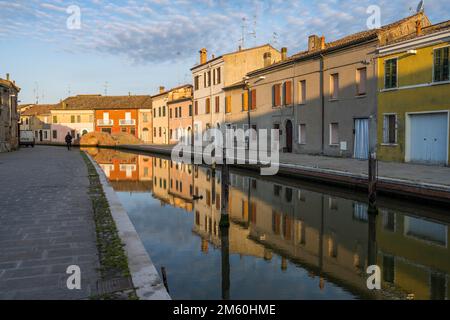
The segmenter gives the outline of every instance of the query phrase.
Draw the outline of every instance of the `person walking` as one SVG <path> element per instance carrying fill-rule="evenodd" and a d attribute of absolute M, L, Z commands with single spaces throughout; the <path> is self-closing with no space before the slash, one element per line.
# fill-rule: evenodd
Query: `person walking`
<path fill-rule="evenodd" d="M 67 145 L 68 150 L 70 151 L 72 146 L 72 139 L 73 139 L 70 133 L 71 132 L 68 132 L 65 138 L 65 141 Z"/>

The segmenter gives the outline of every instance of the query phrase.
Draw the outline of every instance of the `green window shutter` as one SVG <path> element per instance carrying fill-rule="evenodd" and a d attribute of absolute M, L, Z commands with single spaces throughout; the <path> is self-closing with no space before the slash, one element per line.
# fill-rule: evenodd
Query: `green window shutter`
<path fill-rule="evenodd" d="M 443 49 L 442 66 L 443 66 L 442 75 L 443 81 L 448 81 L 449 79 L 449 71 L 450 73 L 449 66 L 449 47 Z"/>
<path fill-rule="evenodd" d="M 434 51 L 434 81 L 437 82 L 441 81 L 441 49 L 438 49 Z"/>
<path fill-rule="evenodd" d="M 391 88 L 391 65 L 390 60 L 386 61 L 385 62 L 385 87 L 386 89 Z"/>

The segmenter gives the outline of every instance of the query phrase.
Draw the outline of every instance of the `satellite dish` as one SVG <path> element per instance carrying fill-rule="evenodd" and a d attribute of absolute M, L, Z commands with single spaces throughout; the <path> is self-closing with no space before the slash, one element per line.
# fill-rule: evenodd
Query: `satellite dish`
<path fill-rule="evenodd" d="M 419 4 L 418 5 L 417 9 L 417 13 L 423 12 L 424 10 L 424 0 L 421 0 Z"/>

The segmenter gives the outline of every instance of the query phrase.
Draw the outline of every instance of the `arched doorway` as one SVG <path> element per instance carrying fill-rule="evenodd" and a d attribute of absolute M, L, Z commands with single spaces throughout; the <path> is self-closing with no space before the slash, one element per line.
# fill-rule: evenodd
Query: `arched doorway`
<path fill-rule="evenodd" d="M 293 135 L 293 127 L 292 122 L 291 120 L 287 120 L 286 123 L 286 152 L 291 153 L 292 153 Z"/>
<path fill-rule="evenodd" d="M 144 128 L 142 132 L 142 140 L 145 142 L 149 141 L 149 130 L 148 128 Z"/>
<path fill-rule="evenodd" d="M 192 144 L 193 138 L 192 133 L 192 129 L 193 128 L 189 127 L 187 129 L 187 135 L 186 140 L 188 145 Z"/>

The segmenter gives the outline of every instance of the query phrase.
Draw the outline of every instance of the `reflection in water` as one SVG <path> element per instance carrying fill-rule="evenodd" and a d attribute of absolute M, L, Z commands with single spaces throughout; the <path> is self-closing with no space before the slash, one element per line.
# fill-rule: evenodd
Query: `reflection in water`
<path fill-rule="evenodd" d="M 230 170 L 229 183 L 221 180 L 227 175 L 207 167 L 173 163 L 169 160 L 108 150 L 89 150 L 105 172 L 119 196 L 157 268 L 166 267 L 172 297 L 176 299 L 348 299 L 366 298 L 375 299 L 405 298 L 412 295 L 417 299 L 447 299 L 449 295 L 450 252 L 448 246 L 448 223 L 439 219 L 431 220 L 414 211 L 403 212 L 379 202 L 379 215 L 369 214 L 364 198 L 341 191 L 337 197 L 335 191 L 299 186 L 297 182 L 287 183 L 275 178 L 267 180 Z M 382 291 L 367 290 L 365 269 L 375 263 L 382 269 Z M 226 184 L 230 190 L 223 190 Z"/>

